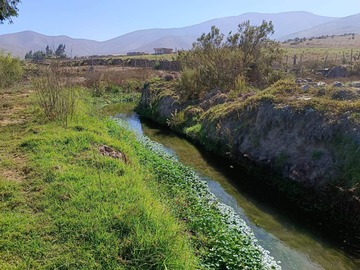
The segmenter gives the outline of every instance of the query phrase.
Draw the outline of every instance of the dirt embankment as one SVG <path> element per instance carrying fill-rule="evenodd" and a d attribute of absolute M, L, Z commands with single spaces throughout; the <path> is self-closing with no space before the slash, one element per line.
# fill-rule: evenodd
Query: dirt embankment
<path fill-rule="evenodd" d="M 360 223 L 360 190 L 359 186 L 360 166 L 358 162 L 360 155 L 360 121 L 356 118 L 360 115 L 358 111 L 349 111 L 338 101 L 320 99 L 302 95 L 290 95 L 287 102 L 276 96 L 277 90 L 267 90 L 260 94 L 238 96 L 234 99 L 230 99 L 219 90 L 212 91 L 196 102 L 181 102 L 177 94 L 162 86 L 149 84 L 144 88 L 138 110 L 141 115 L 163 124 L 183 134 L 217 154 L 227 157 L 248 169 L 262 174 L 261 179 L 279 190 L 303 209 L 322 216 L 329 225 L 357 233 Z M 340 106 L 340 111 L 331 111 L 331 106 Z M 320 103 L 325 109 L 319 109 Z"/>

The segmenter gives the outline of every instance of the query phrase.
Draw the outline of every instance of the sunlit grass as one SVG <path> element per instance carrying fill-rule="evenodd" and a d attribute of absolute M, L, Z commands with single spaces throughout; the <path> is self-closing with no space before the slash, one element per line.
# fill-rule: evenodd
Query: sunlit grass
<path fill-rule="evenodd" d="M 0 178 L 0 209 L 1 214 L 0 265 L 1 269 L 153 269 L 196 269 L 197 262 L 187 236 L 182 225 L 178 223 L 167 207 L 159 201 L 151 180 L 152 176 L 139 162 L 131 146 L 136 141 L 131 133 L 119 128 L 107 120 L 91 117 L 82 111 L 78 111 L 76 116 L 65 129 L 57 121 L 44 124 L 28 123 L 26 129 L 16 126 L 2 128 L 3 139 L 2 146 L 6 145 L 6 149 L 24 157 L 21 166 L 11 161 L 11 155 L 4 152 L 0 168 L 16 170 L 23 166 L 23 179 L 9 180 L 6 176 Z M 100 155 L 98 145 L 109 145 L 127 156 L 128 163 Z M 21 132 L 21 137 L 14 138 L 14 132 Z M 44 122 L 39 117 L 37 122 Z"/>

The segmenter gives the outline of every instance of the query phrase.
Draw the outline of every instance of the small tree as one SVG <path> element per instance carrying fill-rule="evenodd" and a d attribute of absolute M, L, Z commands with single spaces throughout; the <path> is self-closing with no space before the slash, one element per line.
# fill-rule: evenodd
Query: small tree
<path fill-rule="evenodd" d="M 18 0 L 0 0 L 0 24 L 3 24 L 7 19 L 10 23 L 14 22 L 12 21 L 12 17 L 17 17 L 18 15 L 18 10 L 17 5 L 22 1 Z"/>
<path fill-rule="evenodd" d="M 37 51 L 33 53 L 33 57 L 32 59 L 37 61 L 44 60 L 46 58 L 46 54 L 42 51 L 38 50 L 40 51 Z"/>
<path fill-rule="evenodd" d="M 29 60 L 33 59 L 33 53 L 31 49 L 30 51 L 25 54 L 25 60 Z"/>
<path fill-rule="evenodd" d="M 53 51 L 52 50 L 49 46 L 48 44 L 45 49 L 45 53 L 47 57 L 48 57 L 53 55 Z"/>
<path fill-rule="evenodd" d="M 243 57 L 242 61 L 247 73 L 246 76 L 253 84 L 260 85 L 264 84 L 267 76 L 272 70 L 272 66 L 275 61 L 280 61 L 282 52 L 278 43 L 268 37 L 274 33 L 274 27 L 271 21 L 269 22 L 263 21 L 261 25 L 255 26 L 250 25 L 250 21 L 246 21 L 238 25 L 238 31 L 234 34 L 229 34 L 226 45 L 231 48 L 239 48 L 243 53 Z"/>
<path fill-rule="evenodd" d="M 65 44 L 59 44 L 58 48 L 55 51 L 55 55 L 58 57 L 62 58 L 66 58 L 65 49 Z"/>
<path fill-rule="evenodd" d="M 234 47 L 239 47 L 244 53 L 244 62 L 247 63 L 255 61 L 260 57 L 261 53 L 261 48 L 265 45 L 270 41 L 268 36 L 274 34 L 274 29 L 273 25 L 271 21 L 269 23 L 264 20 L 260 26 L 251 26 L 249 20 L 238 25 L 238 29 L 237 33 L 230 35 L 227 39 L 227 46 Z"/>

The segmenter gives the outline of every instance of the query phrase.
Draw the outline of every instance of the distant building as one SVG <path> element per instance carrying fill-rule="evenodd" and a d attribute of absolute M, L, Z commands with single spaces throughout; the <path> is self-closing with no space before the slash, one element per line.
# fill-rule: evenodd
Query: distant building
<path fill-rule="evenodd" d="M 158 55 L 167 54 L 171 54 L 173 53 L 173 49 L 171 48 L 154 48 L 155 53 L 153 54 Z"/>
<path fill-rule="evenodd" d="M 128 51 L 127 56 L 137 56 L 142 55 L 146 55 L 149 53 L 143 52 L 129 52 Z"/>

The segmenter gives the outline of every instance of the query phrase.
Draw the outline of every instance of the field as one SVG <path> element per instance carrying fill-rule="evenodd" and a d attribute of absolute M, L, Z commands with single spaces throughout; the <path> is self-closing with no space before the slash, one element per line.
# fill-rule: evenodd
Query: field
<path fill-rule="evenodd" d="M 312 65 L 320 67 L 327 67 L 330 65 L 335 65 L 352 63 L 360 60 L 360 35 L 345 35 L 341 36 L 333 36 L 293 40 L 283 42 L 281 45 L 285 52 L 284 62 L 288 68 L 289 67 L 294 66 L 294 57 L 296 58 L 296 62 L 295 66 L 303 64 Z"/>

